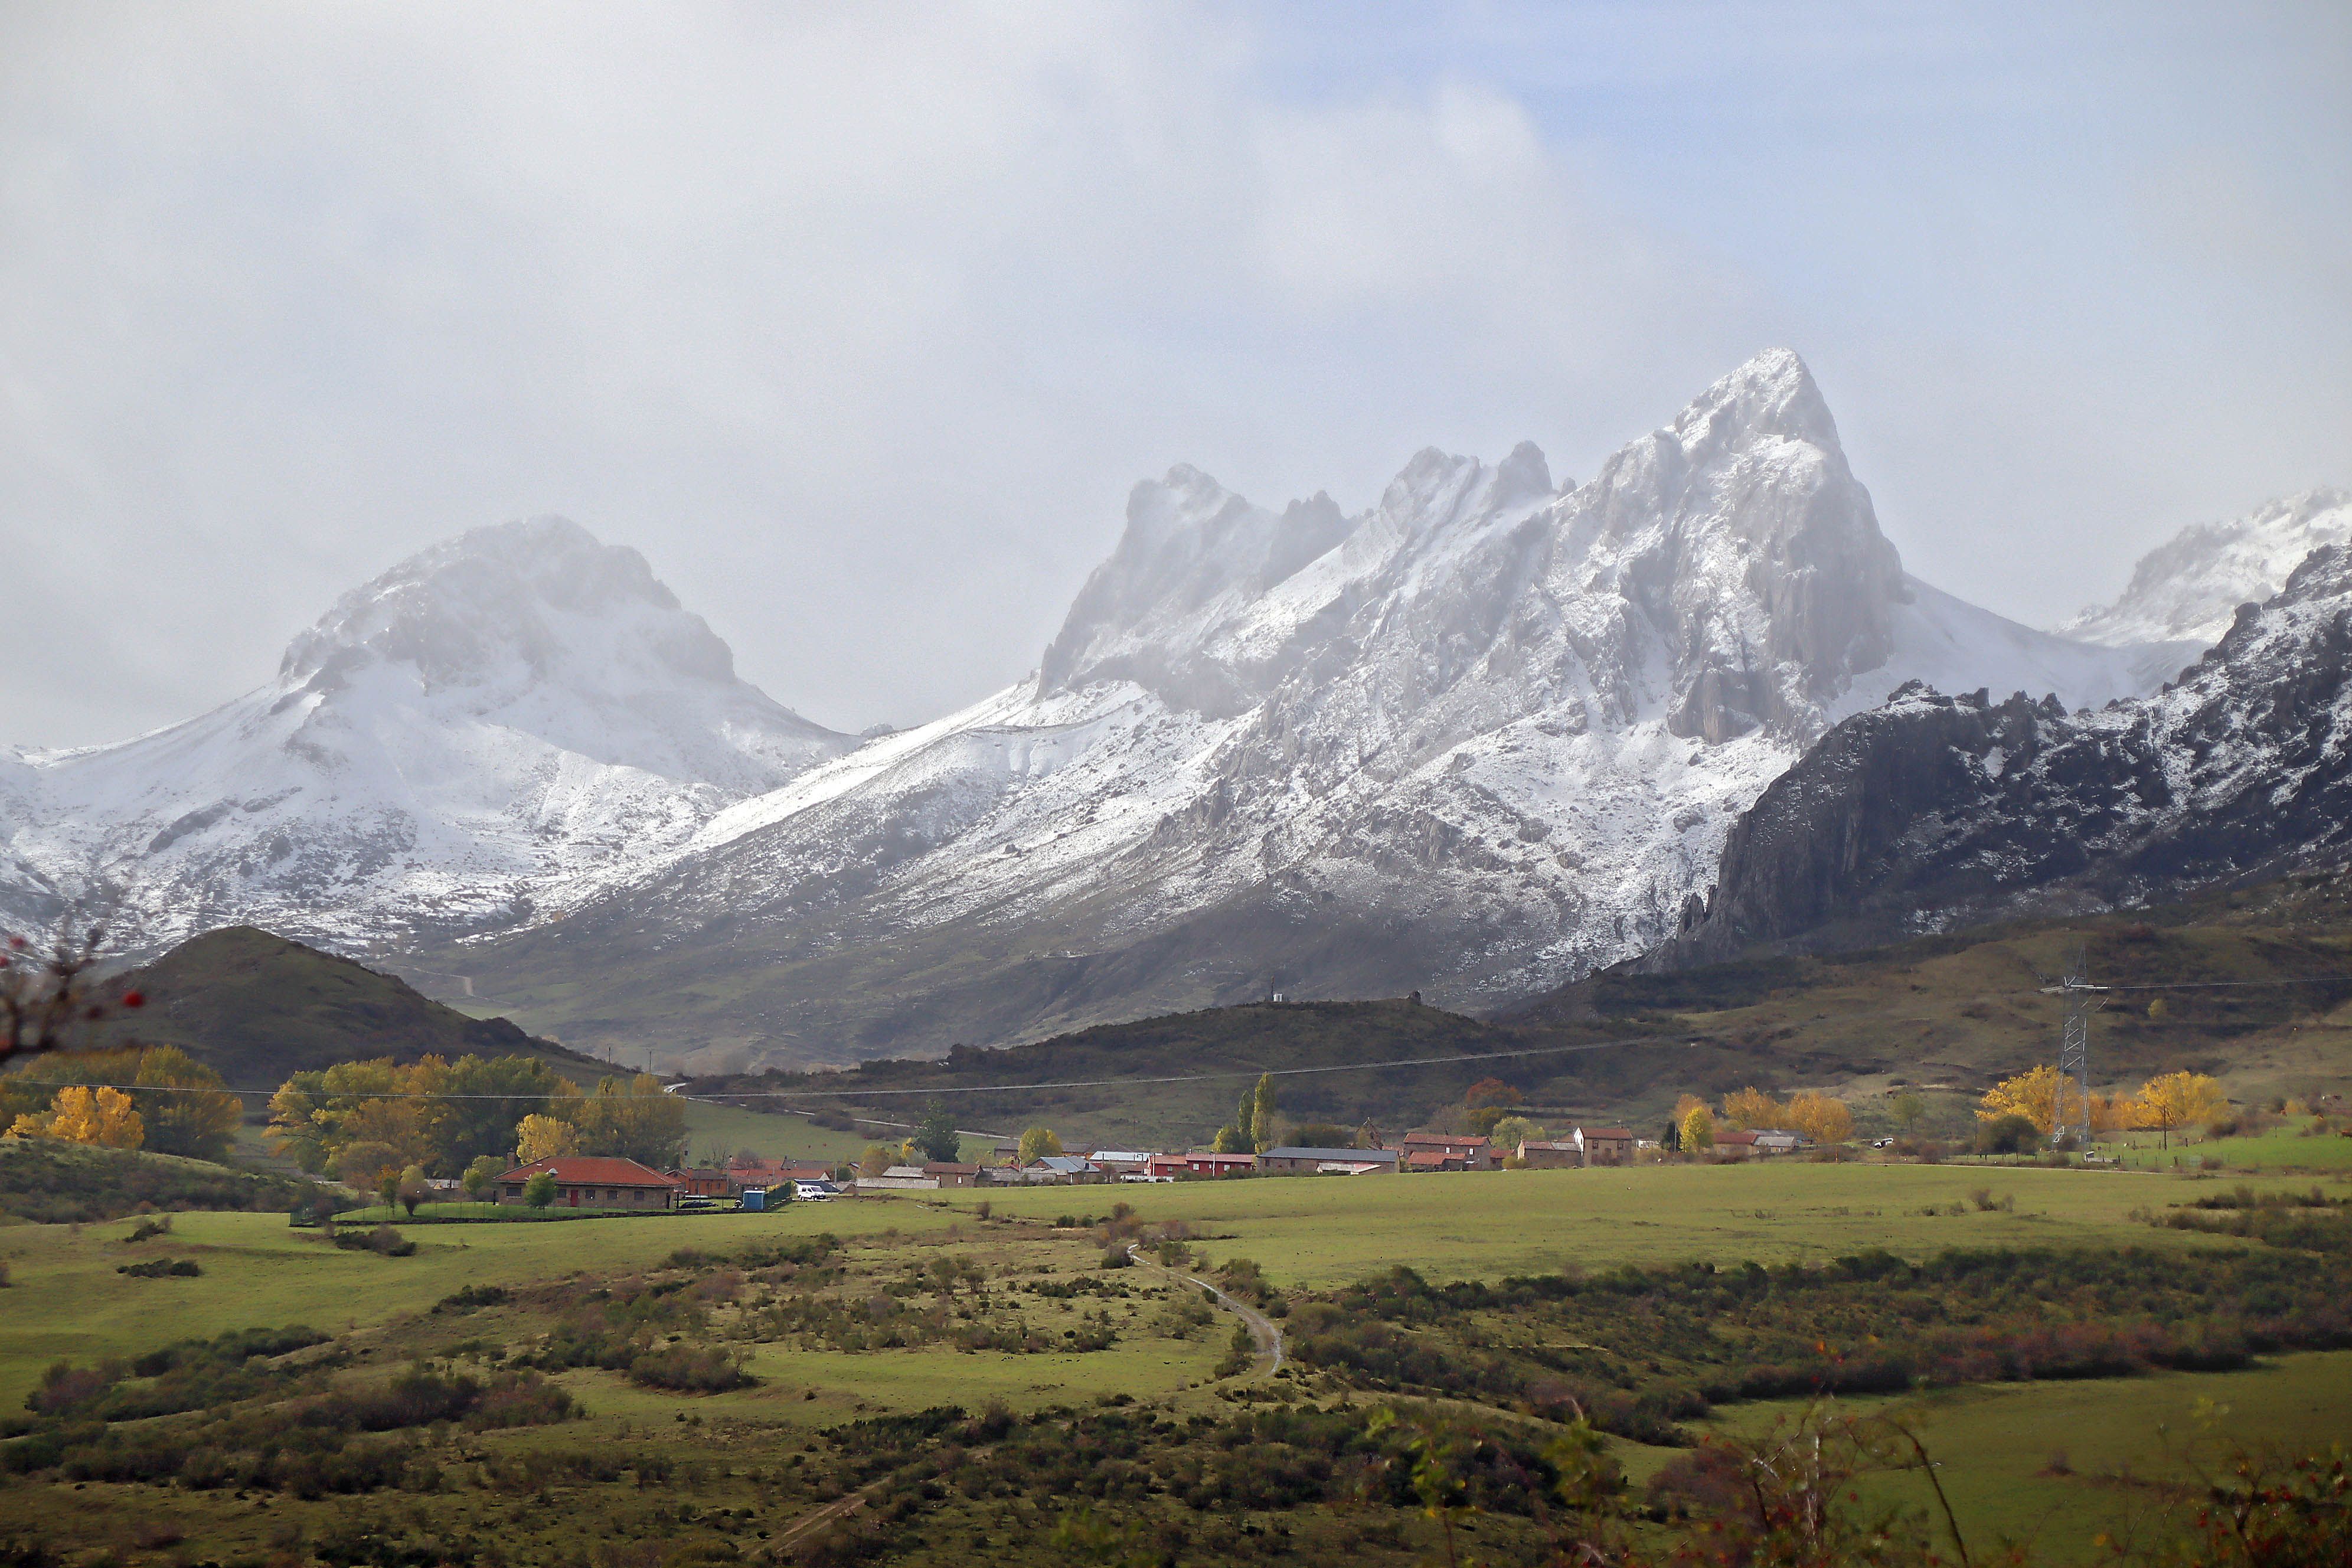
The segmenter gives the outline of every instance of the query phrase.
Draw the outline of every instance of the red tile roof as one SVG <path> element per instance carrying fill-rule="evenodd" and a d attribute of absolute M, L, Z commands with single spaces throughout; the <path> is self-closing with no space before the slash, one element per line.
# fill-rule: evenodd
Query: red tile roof
<path fill-rule="evenodd" d="M 1453 1136 L 1425 1133 L 1410 1133 L 1401 1141 L 1408 1148 L 1417 1145 L 1475 1149 L 1485 1146 L 1489 1140 L 1483 1136 Z"/>
<path fill-rule="evenodd" d="M 1635 1135 L 1632 1130 L 1626 1128 L 1607 1127 L 1580 1129 L 1587 1139 L 1602 1138 L 1616 1140 L 1633 1140 Z"/>
<path fill-rule="evenodd" d="M 542 1171 L 552 1172 L 560 1184 L 576 1185 L 652 1187 L 677 1187 L 686 1185 L 684 1179 L 656 1172 L 633 1160 L 617 1157 L 583 1156 L 561 1156 L 536 1162 L 509 1170 L 498 1178 L 502 1182 L 524 1181 Z"/>
<path fill-rule="evenodd" d="M 1463 1157 L 1443 1149 L 1415 1150 L 1408 1155 L 1406 1163 L 1411 1165 L 1441 1166 L 1449 1161 L 1458 1161 Z"/>

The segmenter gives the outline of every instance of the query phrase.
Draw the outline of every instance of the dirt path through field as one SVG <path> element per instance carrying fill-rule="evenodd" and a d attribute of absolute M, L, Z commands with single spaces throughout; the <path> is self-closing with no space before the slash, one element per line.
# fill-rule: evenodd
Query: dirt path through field
<path fill-rule="evenodd" d="M 1209 1281 L 1186 1275 L 1141 1258 L 1139 1244 L 1129 1244 L 1127 1253 L 1131 1262 L 1184 1284 L 1188 1284 L 1209 1293 L 1218 1306 L 1234 1314 L 1245 1325 L 1258 1347 L 1259 1364 L 1253 1371 L 1269 1376 L 1285 1363 L 1285 1347 L 1282 1332 L 1275 1321 L 1255 1308 L 1225 1292 Z"/>

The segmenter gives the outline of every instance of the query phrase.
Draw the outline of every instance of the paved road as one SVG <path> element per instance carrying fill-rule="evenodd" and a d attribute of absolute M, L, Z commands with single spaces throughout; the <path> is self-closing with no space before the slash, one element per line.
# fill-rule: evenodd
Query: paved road
<path fill-rule="evenodd" d="M 1268 1376 L 1282 1366 L 1285 1360 L 1285 1344 L 1280 1328 L 1263 1312 L 1218 1288 L 1213 1283 L 1146 1260 L 1140 1255 L 1139 1244 L 1130 1244 L 1127 1251 L 1131 1262 L 1210 1293 L 1218 1306 L 1234 1314 L 1245 1325 L 1258 1347 L 1258 1364 L 1254 1370 Z"/>

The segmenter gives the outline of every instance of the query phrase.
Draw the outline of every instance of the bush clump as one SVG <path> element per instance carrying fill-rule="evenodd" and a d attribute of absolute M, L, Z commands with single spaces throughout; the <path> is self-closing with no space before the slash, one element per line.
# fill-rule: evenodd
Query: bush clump
<path fill-rule="evenodd" d="M 642 1385 L 677 1392 L 714 1393 L 751 1385 L 757 1382 L 732 1354 L 717 1347 L 678 1345 L 639 1354 L 628 1364 L 627 1376 Z"/>

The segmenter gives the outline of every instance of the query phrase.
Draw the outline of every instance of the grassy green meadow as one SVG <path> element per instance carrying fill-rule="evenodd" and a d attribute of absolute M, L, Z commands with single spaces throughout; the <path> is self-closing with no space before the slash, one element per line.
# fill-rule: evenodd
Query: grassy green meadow
<path fill-rule="evenodd" d="M 2101 1534 L 2120 1542 L 2154 1533 L 2165 1510 L 2183 1500 L 2182 1488 L 2224 1473 L 2232 1448 L 2284 1455 L 2323 1451 L 2344 1439 L 2352 1416 L 2352 1352 L 2289 1353 L 2252 1370 L 2225 1373 L 2165 1372 L 2135 1378 L 1990 1384 L 1947 1390 L 1927 1398 L 1833 1400 L 1820 1407 L 1894 1416 L 1916 1434 L 1941 1468 L 1940 1478 L 1972 1554 L 2006 1544 L 2023 1546 L 2038 1561 L 2086 1562 L 2098 1555 Z M 1771 1401 L 1726 1408 L 1707 1423 L 1713 1429 L 1753 1436 L 1797 1421 L 1809 1407 L 1804 1401 Z M 1910 1469 L 1864 1478 L 1864 1497 L 1930 1515 L 1935 1501 L 1924 1477 Z M 1671 1451 L 1620 1443 L 1615 1447 L 1631 1475 L 1644 1479 L 1670 1458 Z"/>
<path fill-rule="evenodd" d="M 995 1214 L 1037 1218 L 1104 1213 L 1124 1201 L 1147 1221 L 1183 1220 L 1204 1236 L 1199 1248 L 1213 1260 L 1246 1255 L 1285 1287 L 1328 1288 L 1404 1262 L 1433 1279 L 1481 1278 L 1696 1259 L 1721 1263 L 1818 1261 L 1879 1247 L 1913 1258 L 1949 1247 L 2210 1245 L 2206 1237 L 2149 1228 L 2132 1214 L 2187 1201 L 2210 1184 L 2169 1174 L 1995 1166 L 1765 1163 L 1245 1180 L 940 1193 L 936 1202 L 967 1212 L 984 1200 Z M 1979 1211 L 1970 1195 L 1980 1190 L 2014 1208 Z"/>

